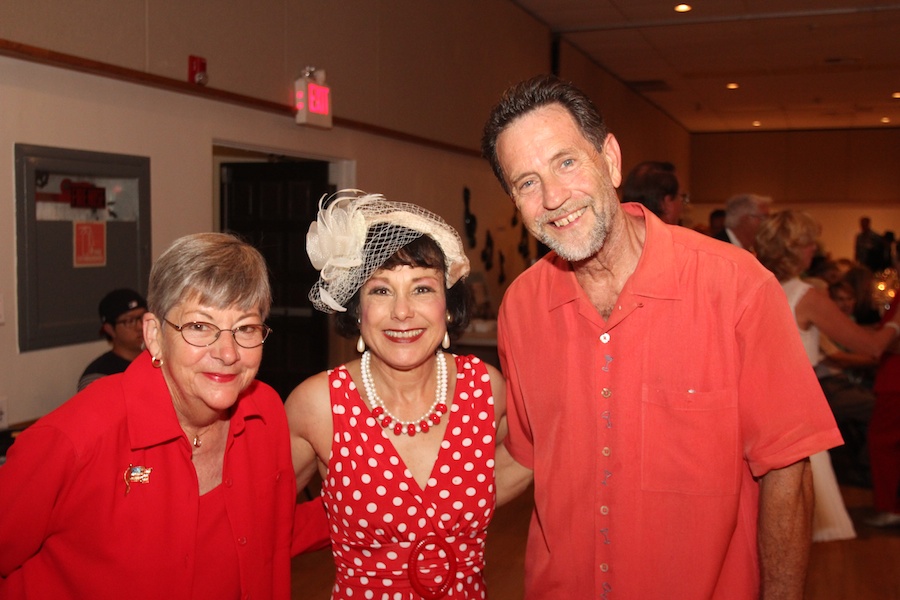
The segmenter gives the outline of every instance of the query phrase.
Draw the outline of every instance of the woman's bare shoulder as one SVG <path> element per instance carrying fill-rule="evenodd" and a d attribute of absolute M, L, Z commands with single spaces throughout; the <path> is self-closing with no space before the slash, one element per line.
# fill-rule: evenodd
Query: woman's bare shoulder
<path fill-rule="evenodd" d="M 328 411 L 330 406 L 329 389 L 329 374 L 326 370 L 308 378 L 298 385 L 288 396 L 285 402 L 285 409 L 289 418 L 305 416 L 318 413 L 323 410 Z"/>

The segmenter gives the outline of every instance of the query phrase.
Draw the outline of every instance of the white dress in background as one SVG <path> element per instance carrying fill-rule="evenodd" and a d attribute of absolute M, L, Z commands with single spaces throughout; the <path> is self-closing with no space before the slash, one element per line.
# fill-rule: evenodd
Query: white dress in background
<path fill-rule="evenodd" d="M 856 534 L 852 521 L 846 509 L 832 465 L 828 451 L 823 451 L 810 456 L 814 486 L 815 508 L 813 524 L 813 541 L 828 541 L 854 539 Z M 798 330 L 812 367 L 815 367 L 821 359 L 819 347 L 819 330 L 813 325 L 806 330 Z M 797 278 L 781 282 L 796 322 L 796 305 L 812 286 Z"/>

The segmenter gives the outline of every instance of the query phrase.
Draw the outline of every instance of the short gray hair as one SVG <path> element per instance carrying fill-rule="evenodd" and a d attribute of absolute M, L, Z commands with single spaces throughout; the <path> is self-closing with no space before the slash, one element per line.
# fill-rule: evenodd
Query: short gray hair
<path fill-rule="evenodd" d="M 744 215 L 757 213 L 762 205 L 768 205 L 772 203 L 771 197 L 748 193 L 732 196 L 726 203 L 726 211 L 725 226 L 730 229 L 734 229 L 738 224 Z"/>
<path fill-rule="evenodd" d="M 245 311 L 258 310 L 263 321 L 267 318 L 271 305 L 271 291 L 266 263 L 261 254 L 253 247 L 231 234 L 208 232 L 188 235 L 177 239 L 156 261 L 151 270 L 149 283 L 148 300 L 149 311 L 162 319 L 180 303 L 191 300 L 220 309 L 235 307 Z"/>

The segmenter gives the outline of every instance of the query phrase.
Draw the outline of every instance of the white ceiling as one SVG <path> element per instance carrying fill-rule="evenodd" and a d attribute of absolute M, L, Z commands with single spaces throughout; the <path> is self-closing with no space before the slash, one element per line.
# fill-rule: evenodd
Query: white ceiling
<path fill-rule="evenodd" d="M 642 95 L 692 132 L 900 127 L 900 99 L 891 98 L 893 93 L 900 93 L 900 3 L 867 2 L 862 0 L 694 0 L 690 13 L 675 13 L 676 0 L 514 0 L 519 6 L 550 27 L 551 31 L 581 50 L 596 63 Z M 736 91 L 725 88 L 731 81 L 741 85 Z"/>

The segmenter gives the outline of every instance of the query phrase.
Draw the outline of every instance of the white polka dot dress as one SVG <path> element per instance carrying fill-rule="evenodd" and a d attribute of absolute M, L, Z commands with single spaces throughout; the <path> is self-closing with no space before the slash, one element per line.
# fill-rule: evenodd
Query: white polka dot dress
<path fill-rule="evenodd" d="M 444 438 L 433 471 L 424 490 L 420 488 L 390 441 L 394 435 L 376 422 L 345 367 L 340 367 L 329 374 L 334 433 L 328 472 L 321 491 L 329 517 L 336 576 L 332 599 L 407 600 L 425 598 L 487 598 L 483 576 L 485 535 L 494 511 L 494 449 L 496 429 L 489 376 L 485 365 L 475 357 L 454 356 L 457 368 L 456 389 Z"/>

